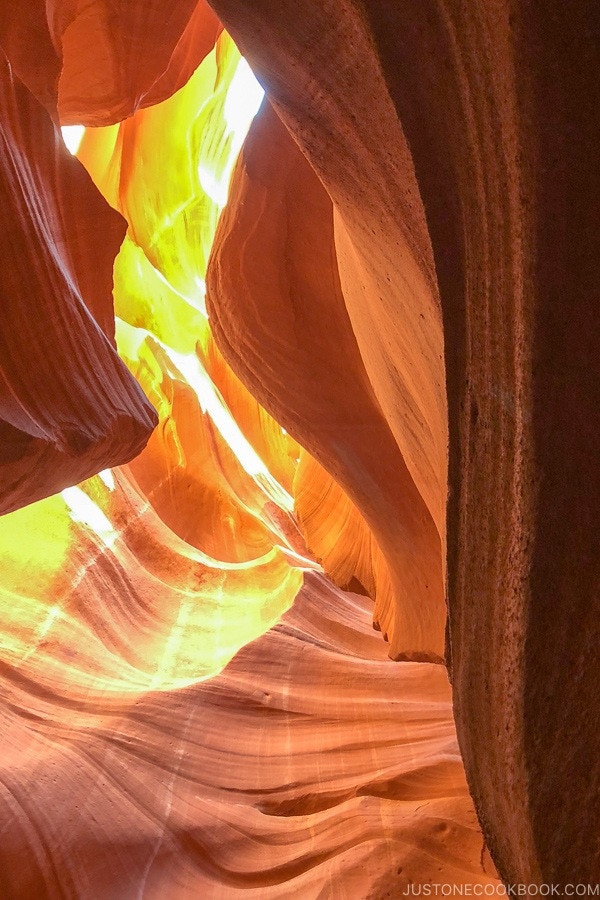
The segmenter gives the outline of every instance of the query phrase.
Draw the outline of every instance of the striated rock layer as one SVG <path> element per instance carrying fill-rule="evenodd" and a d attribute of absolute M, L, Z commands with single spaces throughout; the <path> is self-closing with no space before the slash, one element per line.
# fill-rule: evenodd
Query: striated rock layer
<path fill-rule="evenodd" d="M 54 118 L 65 124 L 106 125 L 122 120 L 139 108 L 155 104 L 169 97 L 186 82 L 212 47 L 221 27 L 205 0 L 171 0 L 168 9 L 158 0 L 140 3 L 117 0 L 30 0 L 27 4 L 6 3 L 0 13 L 0 41 L 16 73 Z"/>
<path fill-rule="evenodd" d="M 376 437 L 386 462 L 373 503 L 364 484 L 354 489 L 349 467 L 337 475 L 367 508 L 364 520 L 341 486 L 263 409 L 230 369 L 213 340 L 204 303 L 206 264 L 233 163 L 254 111 L 247 102 L 254 83 L 229 36 L 222 34 L 194 73 L 169 99 L 137 109 L 127 120 L 86 131 L 78 154 L 94 182 L 127 225 L 101 201 L 78 161 L 68 159 L 48 116 L 25 89 L 16 96 L 13 121 L 40 122 L 38 142 L 14 132 L 8 145 L 23 168 L 53 164 L 45 181 L 34 181 L 17 221 L 32 230 L 40 196 L 49 204 L 52 173 L 65 169 L 51 235 L 7 229 L 7 276 L 30 286 L 49 321 L 39 315 L 15 336 L 36 350 L 45 328 L 58 332 L 48 351 L 48 378 L 38 387 L 42 365 L 25 365 L 25 350 L 9 374 L 13 392 L 38 379 L 30 393 L 55 428 L 72 404 L 87 424 L 89 397 L 107 391 L 118 406 L 118 396 L 104 369 L 84 354 L 88 341 L 99 339 L 152 422 L 151 401 L 160 420 L 143 451 L 127 465 L 65 488 L 83 474 L 72 461 L 63 483 L 55 467 L 27 468 L 18 510 L 0 519 L 0 675 L 4 740 L 0 763 L 0 893 L 3 898 L 230 897 L 259 892 L 261 897 L 383 897 L 430 880 L 494 886 L 497 882 L 469 797 L 456 742 L 447 677 L 441 665 L 392 664 L 385 644 L 372 629 L 372 600 L 343 593 L 326 580 L 308 554 L 292 511 L 340 581 L 361 580 L 372 593 L 390 598 L 388 566 L 366 519 L 408 579 L 412 572 L 378 521 L 377 512 L 392 526 L 401 498 L 390 473 L 403 464 L 364 371 L 339 289 L 336 326 L 348 355 L 327 365 L 327 348 L 316 340 L 324 325 L 316 302 L 303 311 L 303 322 L 320 360 L 310 389 L 326 384 L 334 364 L 341 384 L 352 371 L 364 426 L 356 454 L 366 480 L 375 460 L 367 436 Z M 323 227 L 322 254 L 334 261 L 332 203 L 267 105 L 258 124 L 281 142 L 281 161 L 296 169 Z M 420 554 L 432 551 L 441 589 L 440 537 L 426 514 L 410 531 Z M 340 390 L 323 395 L 345 441 L 359 421 Z M 68 338 L 75 340 L 82 378 L 69 393 Z M 84 319 L 80 331 L 55 313 L 70 299 Z M 62 492 L 27 506 L 36 471 L 46 477 L 42 493 Z M 42 278 L 48 257 L 57 263 L 63 281 Z M 326 272 L 335 286 L 337 268 L 322 264 L 303 294 Z M 26 244 L 31 272 L 14 260 L 19 242 Z M 292 428 L 310 439 L 307 411 Z M 420 498 L 407 474 L 403 484 L 418 506 Z M 314 450 L 330 461 L 333 428 L 327 444 Z M 308 276 L 305 257 L 298 256 L 299 281 Z M 95 94 L 82 120 L 95 121 Z M 425 631 L 406 607 L 415 636 Z M 116 337 L 110 294 L 112 260 Z M 95 22 L 102 5 L 86 9 Z M 95 468 L 117 461 L 97 457 Z"/>
<path fill-rule="evenodd" d="M 445 616 L 440 535 L 408 469 L 370 383 L 348 315 L 338 269 L 333 208 L 329 196 L 275 114 L 267 107 L 259 114 L 249 132 L 232 181 L 229 202 L 220 219 L 207 275 L 208 307 L 213 333 L 227 360 L 265 408 L 317 459 L 360 509 L 384 557 L 374 569 L 375 619 L 390 640 L 393 657 L 442 657 Z M 299 508 L 309 543 L 317 550 L 309 527 Z M 314 481 L 314 477 L 297 479 L 296 494 L 303 492 L 302 481 Z M 339 531 L 331 522 L 330 534 L 340 540 Z"/>
<path fill-rule="evenodd" d="M 506 882 L 593 883 L 600 870 L 597 511 L 600 25 L 596 5 L 525 0 L 212 0 L 270 95 L 250 134 L 225 203 L 232 166 L 256 106 L 240 94 L 248 68 L 206 4 L 92 0 L 9 4 L 0 12 L 0 682 L 4 699 L 1 768 L 0 894 L 27 897 L 397 897 L 411 882 L 498 886 L 468 797 L 450 713 L 450 692 L 442 665 L 392 662 L 371 626 L 372 600 L 343 593 L 324 578 L 301 537 L 337 581 L 375 597 L 375 616 L 396 657 L 441 659 L 444 629 L 444 578 L 450 618 L 445 639 L 467 778 L 486 840 Z M 109 209 L 79 164 L 65 155 L 52 120 L 101 126 L 87 131 L 79 153 Z"/>
<path fill-rule="evenodd" d="M 596 213 L 598 198 L 600 15 L 590 2 L 429 2 L 328 0 L 324 3 L 211 1 L 263 82 L 274 105 L 333 200 L 340 279 L 348 313 L 370 383 L 416 485 L 444 541 L 445 443 L 441 333 L 434 264 L 443 318 L 449 439 L 449 502 L 447 515 L 449 644 L 458 732 L 470 785 L 484 830 L 503 878 L 512 882 L 595 882 L 600 868 L 600 797 L 598 668 L 595 662 L 599 620 L 598 473 L 598 403 L 600 236 Z"/>
<path fill-rule="evenodd" d="M 116 353 L 111 289 L 113 260 L 124 235 L 124 221 L 101 199 L 81 165 L 71 158 L 45 111 L 15 76 L 6 58 L 0 49 L 0 197 L 3 209 L 0 237 L 2 313 L 0 321 L 0 513 L 6 513 L 81 480 L 110 465 L 127 462 L 143 448 L 156 422 L 156 414 Z"/>
<path fill-rule="evenodd" d="M 138 692 L 134 683 L 90 678 L 76 645 L 64 678 L 58 678 L 58 647 L 49 640 L 17 665 L 3 665 L 2 683 L 7 705 L 3 719 L 4 743 L 1 765 L 0 818 L 7 823 L 0 851 L 0 880 L 3 898 L 175 898 L 294 897 L 391 898 L 427 881 L 486 886 L 498 883 L 476 823 L 455 739 L 449 687 L 443 667 L 424 664 L 393 664 L 370 624 L 370 600 L 342 593 L 318 575 L 310 574 L 293 607 L 273 630 L 242 650 L 219 677 L 176 690 Z"/>

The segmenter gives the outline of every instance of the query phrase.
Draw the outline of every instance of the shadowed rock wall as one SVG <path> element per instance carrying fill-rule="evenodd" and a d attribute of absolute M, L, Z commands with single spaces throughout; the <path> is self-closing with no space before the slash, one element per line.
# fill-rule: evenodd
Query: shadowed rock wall
<path fill-rule="evenodd" d="M 438 524 L 445 503 L 443 404 L 433 400 L 440 377 L 432 341 L 430 355 L 422 354 L 418 317 L 430 338 L 437 332 L 435 276 L 418 197 L 423 201 L 443 316 L 450 455 L 447 524 L 448 647 L 458 731 L 470 785 L 484 830 L 503 877 L 510 881 L 593 881 L 600 872 L 599 673 L 594 650 L 598 642 L 598 415 L 600 233 L 597 222 L 600 176 L 598 169 L 600 14 L 595 3 L 475 2 L 327 2 L 322 5 L 214 0 L 213 6 L 264 83 L 274 105 L 330 194 L 345 231 L 337 254 L 349 317 L 374 391 L 420 493 Z M 430 410 L 429 428 L 421 443 L 414 443 L 412 395 Z"/>
<path fill-rule="evenodd" d="M 213 332 L 230 364 L 269 412 L 318 460 L 361 510 L 385 558 L 375 563 L 375 621 L 391 642 L 391 655 L 396 658 L 442 658 L 445 616 L 440 537 L 432 517 L 406 465 L 368 377 L 345 304 L 336 251 L 336 223 L 330 197 L 276 115 L 267 106 L 254 121 L 233 178 L 229 203 L 220 220 L 207 273 L 208 305 Z M 295 491 L 300 494 L 304 480 L 300 472 Z M 330 533 L 340 538 L 333 522 Z"/>
<path fill-rule="evenodd" d="M 115 352 L 112 294 L 112 263 L 125 232 L 125 222 L 104 201 L 79 163 L 72 159 L 44 109 L 17 78 L 0 49 L 0 197 L 3 213 L 0 229 L 0 290 L 3 298 L 0 322 L 0 463 L 2 470 L 0 513 L 5 513 L 62 489 L 111 465 L 126 462 L 142 450 L 156 422 L 155 412 Z"/>
<path fill-rule="evenodd" d="M 286 131 L 266 107 L 240 161 L 208 274 L 209 302 L 223 352 L 250 388 L 316 459 L 303 452 L 294 481 L 300 522 L 341 583 L 358 578 L 376 598 L 376 616 L 396 656 L 440 658 L 445 578 L 449 617 L 446 642 L 459 742 L 480 823 L 505 881 L 594 883 L 600 871 L 598 597 L 599 275 L 600 13 L 593 2 L 345 0 L 298 4 L 287 0 L 214 0 L 213 6 L 260 77 Z M 2 687 L 8 699 L 2 767 L 4 823 L 0 878 L 6 896 L 185 896 L 198 891 L 226 897 L 257 888 L 273 897 L 324 891 L 380 897 L 432 876 L 432 856 L 441 880 L 487 884 L 494 878 L 465 794 L 442 667 L 402 663 L 395 683 L 385 649 L 369 631 L 369 601 L 351 600 L 314 574 L 286 513 L 269 505 L 212 425 L 202 432 L 204 410 L 154 337 L 146 335 L 136 366 L 181 430 L 162 428 L 116 486 L 75 489 L 108 510 L 98 531 L 51 498 L 37 568 L 5 525 Z M 155 414 L 114 350 L 110 275 L 124 225 L 61 146 L 52 119 L 105 126 L 169 96 L 189 79 L 221 27 L 205 4 L 107 3 L 6 4 L 0 16 L 1 69 L 2 317 L 0 328 L 2 511 L 15 509 L 138 453 L 155 425 Z M 223 579 L 243 597 L 254 589 L 265 602 L 288 581 L 306 586 L 278 628 L 244 649 L 218 680 L 199 682 L 221 665 L 197 656 L 196 628 L 220 635 Z M 285 480 L 294 468 L 284 455 L 296 447 L 235 384 L 216 351 L 184 335 L 178 355 L 195 355 L 244 411 L 246 431 L 278 457 Z M 210 518 L 197 522 L 195 497 L 206 497 Z M 34 536 L 36 521 L 24 510 L 22 534 Z M 150 240 L 151 265 L 165 263 Z M 202 554 L 208 540 L 221 565 Z M 151 302 L 164 303 L 160 278 Z M 266 616 L 259 604 L 252 637 Z"/>

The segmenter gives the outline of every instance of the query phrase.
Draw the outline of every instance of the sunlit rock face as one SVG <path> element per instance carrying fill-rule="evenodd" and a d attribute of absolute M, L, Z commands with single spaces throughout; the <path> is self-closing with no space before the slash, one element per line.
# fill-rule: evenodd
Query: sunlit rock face
<path fill-rule="evenodd" d="M 221 27 L 207 3 L 202 0 L 172 0 L 167 11 L 159 0 L 142 3 L 112 2 L 86 2 L 82 0 L 32 0 L 25 5 L 5 4 L 0 14 L 0 42 L 9 59 L 14 72 L 49 111 L 52 117 L 64 124 L 106 125 L 120 121 L 138 109 L 164 100 L 184 84 L 213 45 Z"/>
<path fill-rule="evenodd" d="M 349 495 L 363 515 L 382 553 L 368 563 L 367 585 L 375 587 L 375 621 L 390 640 L 392 656 L 442 658 L 445 615 L 440 535 L 404 460 L 368 377 L 345 303 L 336 250 L 336 225 L 331 199 L 277 116 L 267 107 L 255 121 L 248 136 L 232 182 L 230 201 L 220 220 L 208 274 L 209 308 L 214 332 L 229 362 L 266 408 L 301 442 Z M 310 546 L 323 558 L 329 550 L 315 535 L 320 526 L 305 510 L 308 489 L 322 494 L 335 489 L 329 478 L 324 486 L 315 485 L 317 471 L 306 464 L 297 473 L 296 492 L 303 495 L 299 511 Z M 343 540 L 337 523 L 327 522 L 324 529 L 332 543 Z M 365 580 L 364 567 L 357 558 L 342 584 L 354 577 Z M 363 527 L 359 543 L 367 550 L 369 529 Z M 352 552 L 344 545 L 339 554 L 351 564 Z M 331 515 L 339 511 L 341 499 L 332 506 Z M 347 539 L 361 524 L 358 517 Z"/>
<path fill-rule="evenodd" d="M 189 48 L 166 97 L 146 89 L 143 73 L 162 66 L 172 35 L 159 42 L 149 23 L 142 67 L 123 51 L 118 28 L 135 36 L 142 23 L 135 14 L 99 40 L 95 28 L 109 19 L 102 5 L 90 6 L 62 32 L 62 68 L 57 87 L 54 62 L 27 69 L 32 57 L 17 38 L 27 21 L 10 15 L 4 101 L 6 198 L 16 215 L 3 234 L 4 280 L 10 305 L 2 324 L 7 422 L 12 408 L 44 422 L 56 461 L 34 457 L 28 445 L 5 443 L 3 510 L 15 510 L 0 519 L 3 719 L 0 884 L 6 898 L 231 897 L 259 891 L 262 897 L 382 896 L 431 879 L 491 887 L 498 881 L 478 827 L 456 743 L 447 675 L 440 664 L 394 664 L 372 618 L 393 642 L 395 613 L 404 597 L 403 644 L 440 660 L 443 623 L 441 542 L 373 394 L 348 317 L 337 271 L 332 201 L 265 101 L 229 191 L 230 174 L 263 93 L 226 33 L 198 6 L 176 46 Z M 260 347 L 257 357 L 280 372 L 273 402 L 243 365 L 230 368 L 212 336 L 231 357 L 223 318 L 238 276 L 229 248 L 248 225 L 244 205 L 257 225 L 259 244 L 248 248 L 268 278 L 277 278 L 286 254 L 293 288 L 288 319 L 272 317 L 284 352 L 274 360 L 263 331 L 281 296 L 264 294 L 262 315 L 247 323 Z M 79 160 L 70 158 L 50 117 L 18 79 L 17 70 L 61 120 L 96 125 L 63 132 Z M 58 444 L 67 424 L 89 429 L 105 421 L 107 449 L 83 441 Z M 289 209 L 288 244 L 270 245 L 272 208 Z M 222 222 L 212 264 L 219 303 L 206 308 L 207 265 L 219 216 Z M 249 160 L 265 181 L 267 210 L 246 191 Z M 429 628 L 423 572 L 431 570 L 435 628 Z M 251 281 L 238 290 L 240 316 L 257 297 Z M 316 557 L 339 585 L 360 588 L 371 596 L 344 593 L 325 577 Z M 20 292 L 25 286 L 37 305 L 30 318 Z M 240 338 L 235 351 L 250 364 L 250 350 Z M 338 465 L 343 444 L 350 458 Z"/>
<path fill-rule="evenodd" d="M 594 881 L 598 870 L 597 700 L 592 661 L 598 632 L 589 590 L 597 573 L 592 363 L 600 358 L 590 296 L 600 259 L 588 202 L 599 192 L 590 111 L 597 108 L 595 20 L 557 6 L 550 23 L 530 5 L 385 2 L 261 3 L 215 0 L 214 6 L 267 90 L 266 101 L 233 42 L 206 3 L 40 2 L 0 13 L 0 44 L 3 49 L 0 186 L 8 215 L 2 224 L 2 437 L 0 547 L 0 676 L 5 699 L 0 801 L 0 894 L 9 898 L 339 897 L 384 899 L 433 882 L 480 894 L 498 887 L 493 858 L 507 881 Z M 72 160 L 61 143 L 58 124 L 87 127 Z M 454 707 L 467 778 L 458 751 L 443 645 L 454 680 Z M 444 583 L 451 613 L 445 637 Z"/>
<path fill-rule="evenodd" d="M 89 673 L 89 640 L 84 651 L 81 633 L 59 674 L 56 653 L 65 633 L 49 631 L 24 664 L 3 674 L 11 705 L 4 718 L 1 813 L 6 828 L 0 855 L 0 875 L 4 897 L 161 898 L 266 896 L 271 897 L 388 897 L 430 880 L 493 886 L 497 882 L 476 823 L 456 745 L 448 686 L 443 667 L 427 664 L 392 664 L 381 639 L 370 627 L 371 600 L 341 593 L 319 575 L 310 575 L 290 611 L 272 631 L 245 647 L 218 677 L 180 689 L 140 691 L 138 685 L 81 679 L 83 667 Z"/>
<path fill-rule="evenodd" d="M 71 159 L 47 114 L 14 74 L 4 53 L 0 53 L 0 160 L 0 191 L 3 213 L 0 229 L 2 312 L 0 319 L 0 462 L 2 469 L 0 512 L 5 513 L 43 497 L 111 465 L 128 461 L 142 449 L 156 423 L 156 414 L 116 353 L 111 289 L 113 259 L 124 236 L 125 223 L 103 200 L 80 165 Z"/>
<path fill-rule="evenodd" d="M 599 559 L 598 403 L 600 236 L 596 214 L 600 177 L 597 165 L 600 31 L 598 9 L 588 3 L 477 2 L 390 0 L 329 0 L 319 3 L 211 1 L 266 88 L 273 104 L 333 200 L 340 279 L 353 329 L 372 388 L 421 496 L 447 545 L 448 645 L 458 732 L 470 787 L 496 863 L 506 881 L 532 883 L 596 882 L 600 867 L 600 845 L 589 837 L 600 833 L 599 701 L 597 664 Z M 444 535 L 445 471 L 440 327 L 443 322 L 449 458 L 447 531 Z M 438 315 L 434 270 L 442 309 Z"/>

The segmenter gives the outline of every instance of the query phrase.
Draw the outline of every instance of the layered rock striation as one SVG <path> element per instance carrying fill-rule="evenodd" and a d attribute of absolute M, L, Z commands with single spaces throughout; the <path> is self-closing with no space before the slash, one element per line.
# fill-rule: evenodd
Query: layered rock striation
<path fill-rule="evenodd" d="M 215 0 L 212 4 L 265 85 L 275 107 L 331 197 L 344 234 L 337 246 L 340 276 L 353 329 L 369 379 L 415 483 L 447 546 L 448 648 L 458 732 L 471 791 L 501 876 L 511 883 L 595 882 L 600 866 L 599 830 L 598 697 L 594 648 L 598 640 L 599 561 L 596 514 L 600 492 L 598 473 L 598 323 L 599 232 L 594 212 L 600 188 L 596 159 L 600 135 L 597 112 L 600 19 L 594 4 L 478 3 L 328 2 L 319 6 Z M 448 511 L 444 531 L 444 413 L 439 332 L 442 322 L 448 414 Z"/>
<path fill-rule="evenodd" d="M 327 0 L 323 3 L 221 1 L 164 3 L 37 1 L 0 12 L 0 254 L 0 510 L 1 684 L 5 700 L 1 784 L 0 893 L 8 898 L 217 897 L 392 897 L 431 883 L 498 889 L 492 858 L 506 884 L 595 884 L 600 870 L 598 731 L 598 403 L 600 231 L 596 223 L 600 17 L 590 2 Z M 76 160 L 63 147 L 57 123 L 88 125 Z M 262 94 L 230 35 L 268 93 L 253 122 Z"/>
<path fill-rule="evenodd" d="M 104 201 L 79 163 L 72 159 L 47 114 L 14 73 L 5 55 L 0 53 L 0 101 L 2 113 L 0 130 L 2 221 L 0 229 L 2 312 L 0 319 L 0 461 L 2 473 L 0 512 L 5 513 L 67 487 L 109 466 L 129 461 L 142 449 L 156 423 L 156 414 L 116 353 L 112 292 L 112 264 L 125 232 L 125 223 Z"/>

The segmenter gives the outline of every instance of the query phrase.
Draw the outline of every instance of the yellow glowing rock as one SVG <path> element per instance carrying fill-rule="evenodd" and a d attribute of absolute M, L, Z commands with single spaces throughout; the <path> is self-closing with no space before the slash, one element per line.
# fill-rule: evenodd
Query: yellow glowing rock
<path fill-rule="evenodd" d="M 121 124 L 91 129 L 67 128 L 62 133 L 106 198 L 128 221 L 128 231 L 113 268 L 118 351 L 159 413 L 159 425 L 144 453 L 119 473 L 107 471 L 48 500 L 3 519 L 0 526 L 5 536 L 2 600 L 10 610 L 5 619 L 5 657 L 45 683 L 76 690 L 140 691 L 178 686 L 215 675 L 243 645 L 271 627 L 291 604 L 302 583 L 304 568 L 312 568 L 293 522 L 290 490 L 299 449 L 255 402 L 228 369 L 213 343 L 204 303 L 206 262 L 237 154 L 263 93 L 228 35 L 223 34 L 187 84 L 167 101 L 137 112 Z M 226 401 L 212 374 L 227 393 Z"/>

